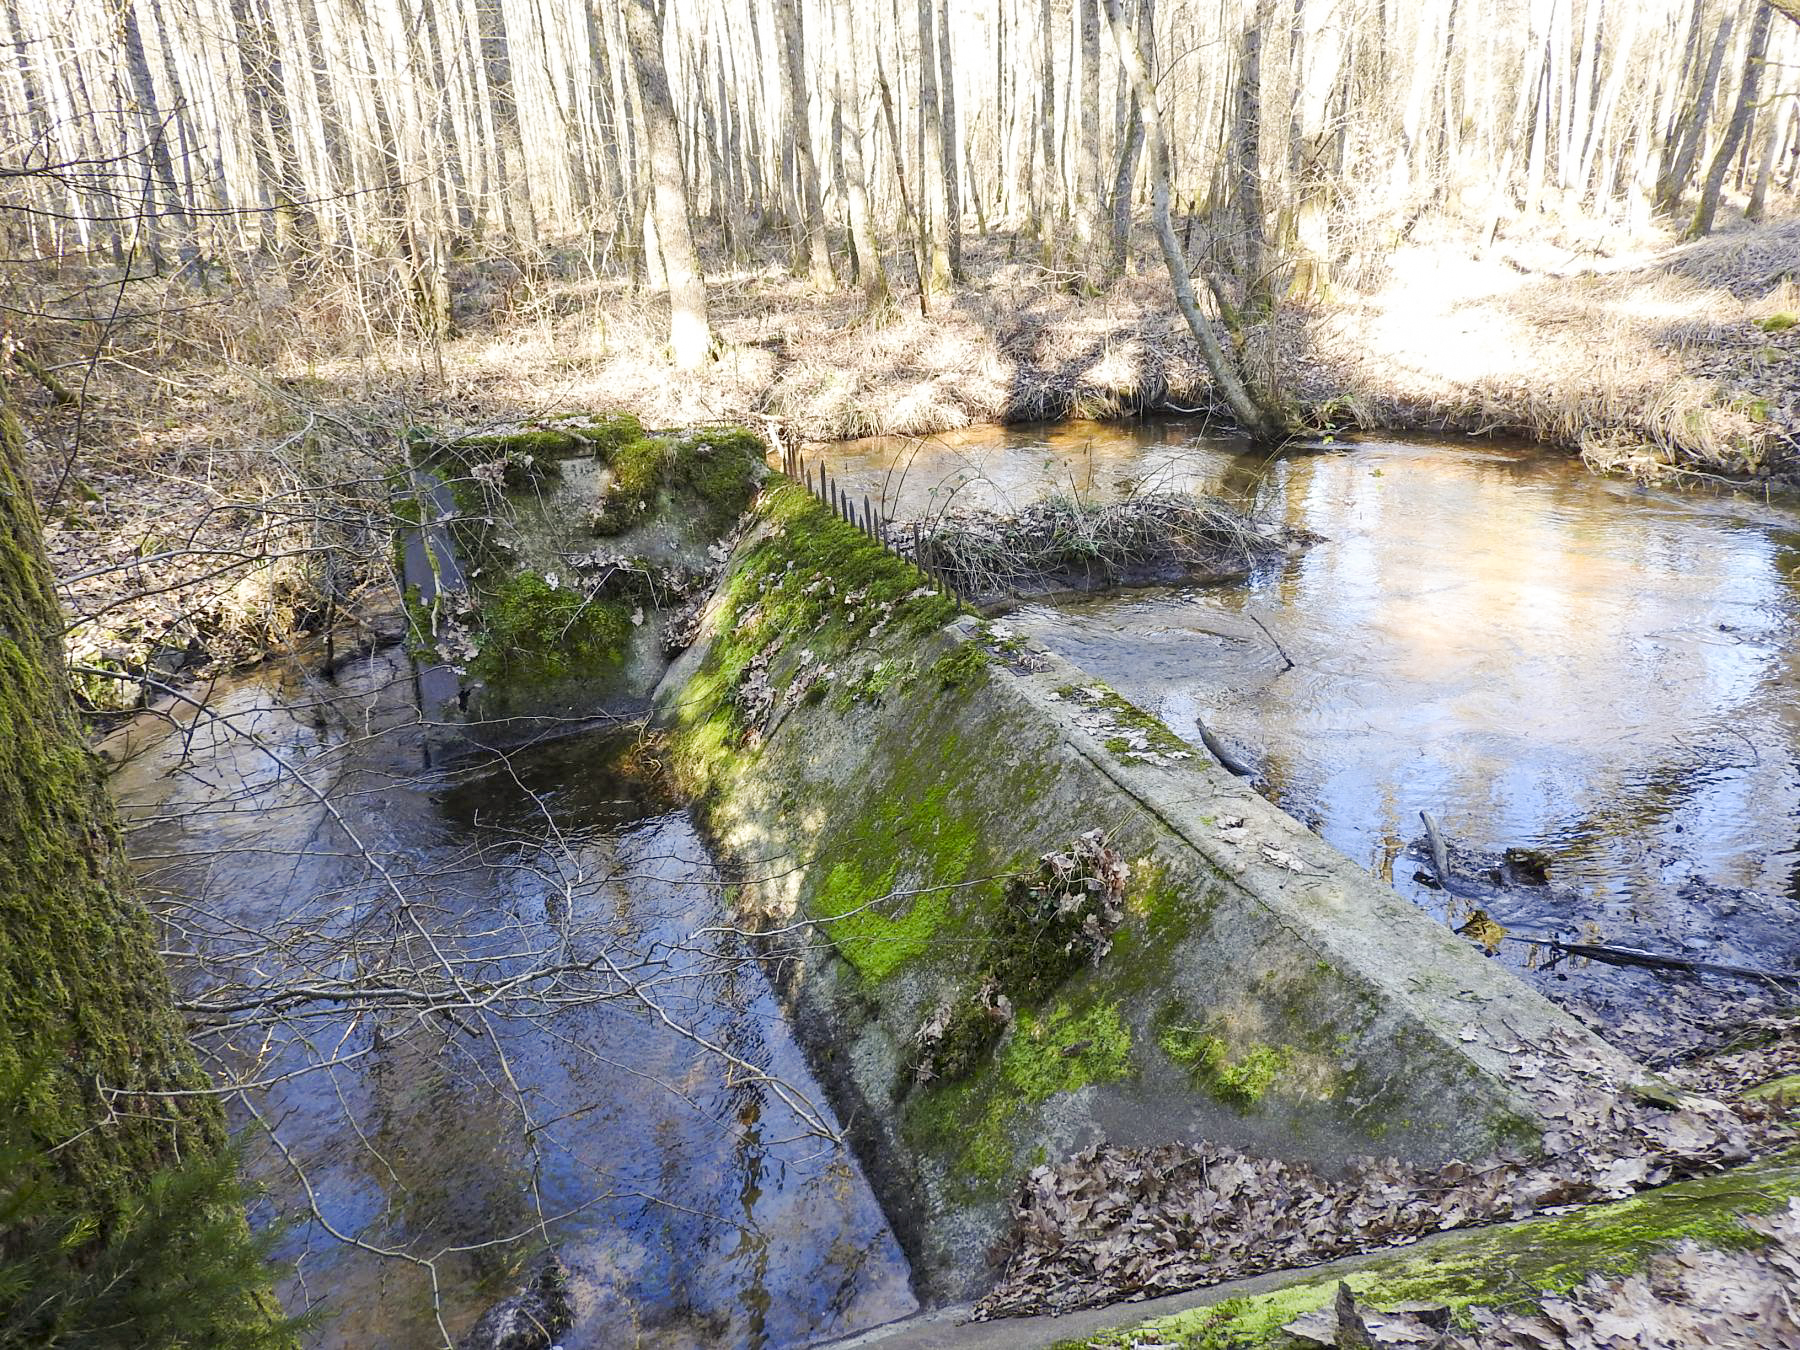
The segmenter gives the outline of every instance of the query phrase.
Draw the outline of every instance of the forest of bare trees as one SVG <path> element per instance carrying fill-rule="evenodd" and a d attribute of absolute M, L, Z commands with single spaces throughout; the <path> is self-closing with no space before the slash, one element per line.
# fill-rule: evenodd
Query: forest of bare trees
<path fill-rule="evenodd" d="M 1196 223 L 1231 277 L 1320 288 L 1375 235 L 1402 235 L 1424 209 L 1447 205 L 1481 217 L 1581 211 L 1636 223 L 1686 202 L 1695 231 L 1711 229 L 1722 186 L 1746 193 L 1753 217 L 1800 172 L 1800 22 L 1755 0 L 1277 0 L 937 0 L 868 4 L 837 0 L 353 0 L 140 0 L 114 5 L 13 0 L 0 13 L 9 58 L 0 69 L 0 117 L 9 154 L 8 254 L 63 258 L 93 254 L 206 277 L 252 257 L 279 261 L 294 285 L 325 273 L 403 301 L 387 317 L 439 332 L 451 325 L 451 262 L 468 256 L 528 262 L 562 246 L 677 299 L 676 357 L 702 360 L 709 338 L 697 238 L 728 259 L 766 236 L 789 240 L 795 269 L 820 290 L 857 283 L 875 308 L 887 304 L 897 264 L 929 293 L 955 284 L 967 231 L 1031 234 L 1047 264 L 1095 284 L 1122 267 L 1133 203 L 1149 202 L 1157 157 L 1144 155 L 1140 99 L 1118 45 L 1135 34 L 1163 123 L 1171 212 L 1190 247 Z"/>

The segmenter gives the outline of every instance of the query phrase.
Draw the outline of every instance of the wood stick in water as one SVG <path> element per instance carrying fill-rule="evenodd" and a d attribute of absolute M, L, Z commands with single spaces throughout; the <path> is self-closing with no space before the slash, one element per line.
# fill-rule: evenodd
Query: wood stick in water
<path fill-rule="evenodd" d="M 1589 943 L 1568 943 L 1553 939 L 1508 936 L 1507 940 L 1548 948 L 1557 953 L 1587 958 L 1609 964 L 1722 975 L 1792 986 L 1800 986 L 1800 972 L 1784 972 L 1706 961 L 1668 954 L 1647 952 L 1636 949 Z"/>
<path fill-rule="evenodd" d="M 1202 719 L 1196 716 L 1195 722 L 1203 745 L 1223 767 L 1235 776 L 1249 778 L 1254 777 L 1254 770 L 1226 748 L 1208 728 Z"/>
<path fill-rule="evenodd" d="M 1421 810 L 1419 814 L 1426 830 L 1433 868 L 1440 887 L 1448 893 L 1451 888 L 1446 844 L 1442 833 L 1434 817 L 1428 812 Z"/>

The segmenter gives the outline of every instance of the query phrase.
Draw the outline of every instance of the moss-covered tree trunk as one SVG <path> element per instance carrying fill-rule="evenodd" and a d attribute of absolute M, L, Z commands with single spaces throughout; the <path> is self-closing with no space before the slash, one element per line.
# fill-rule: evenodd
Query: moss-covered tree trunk
<path fill-rule="evenodd" d="M 62 666 L 62 622 L 24 469 L 22 435 L 10 406 L 0 396 L 0 1344 L 250 1345 L 267 1342 L 273 1328 L 259 1260 L 235 1200 L 222 1114 L 185 1034 L 147 912 L 137 900 L 100 767 L 83 742 Z"/>

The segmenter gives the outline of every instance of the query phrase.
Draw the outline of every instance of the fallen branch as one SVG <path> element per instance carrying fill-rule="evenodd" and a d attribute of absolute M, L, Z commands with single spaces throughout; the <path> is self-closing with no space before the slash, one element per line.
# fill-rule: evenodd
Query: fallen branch
<path fill-rule="evenodd" d="M 1432 864 L 1439 886 L 1448 893 L 1451 889 L 1447 848 L 1441 829 L 1433 816 L 1428 812 L 1421 810 L 1419 814 L 1425 828 L 1429 845 Z"/>
<path fill-rule="evenodd" d="M 1196 716 L 1195 721 L 1198 732 L 1204 746 L 1222 766 L 1235 776 L 1246 778 L 1254 778 L 1254 770 L 1230 751 L 1210 730 L 1201 718 Z"/>
<path fill-rule="evenodd" d="M 1251 614 L 1247 616 L 1263 631 L 1283 661 L 1283 669 L 1280 673 L 1285 673 L 1295 668 L 1295 664 L 1280 642 L 1257 615 Z"/>
<path fill-rule="evenodd" d="M 1781 972 L 1602 944 L 1584 943 L 1567 943 L 1554 939 L 1545 939 L 1508 935 L 1507 940 L 1550 949 L 1560 955 L 1578 956 L 1608 964 L 1672 970 L 1693 973 L 1716 974 L 1789 986 L 1800 987 L 1800 972 Z"/>

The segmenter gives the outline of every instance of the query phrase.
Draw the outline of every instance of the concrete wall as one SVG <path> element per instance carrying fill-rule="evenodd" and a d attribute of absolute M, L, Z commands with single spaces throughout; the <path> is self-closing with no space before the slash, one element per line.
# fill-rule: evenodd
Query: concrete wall
<path fill-rule="evenodd" d="M 1148 717 L 1062 659 L 993 636 L 918 586 L 918 576 L 778 479 L 758 503 L 760 524 L 739 544 L 697 643 L 662 682 L 657 717 L 718 841 L 739 871 L 745 908 L 771 929 L 809 920 L 770 941 L 803 1041 L 931 1299 L 964 1296 L 987 1282 L 1018 1177 L 1101 1138 L 1128 1145 L 1201 1137 L 1250 1151 L 1330 1165 L 1373 1152 L 1426 1161 L 1536 1145 L 1544 1118 L 1513 1066 L 1522 1043 L 1557 1040 L 1605 1082 L 1635 1079 L 1635 1067 L 1549 1003 Z M 1097 829 L 1129 869 L 1108 951 L 1031 941 L 1033 918 L 1062 893 L 1044 884 L 1038 859 Z M 923 1081 L 922 1027 L 937 1020 L 973 1047 Z"/>

